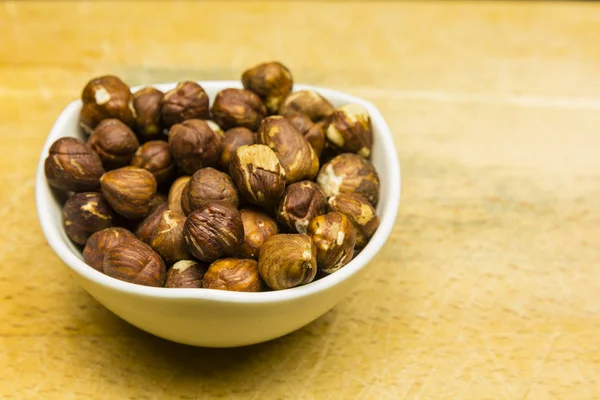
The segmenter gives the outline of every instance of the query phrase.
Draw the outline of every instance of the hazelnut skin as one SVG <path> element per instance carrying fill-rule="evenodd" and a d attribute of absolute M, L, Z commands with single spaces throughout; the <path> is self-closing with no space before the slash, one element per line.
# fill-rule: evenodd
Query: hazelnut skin
<path fill-rule="evenodd" d="M 133 219 L 142 218 L 148 214 L 152 200 L 157 190 L 156 180 L 152 174 L 145 169 L 129 166 L 106 172 L 101 179 L 101 186 L 103 194 L 113 209 L 118 213 L 128 218 Z"/>
<path fill-rule="evenodd" d="M 267 145 L 256 145 L 242 146 L 238 148 L 231 158 L 230 167 L 230 174 L 233 180 L 241 194 L 246 200 L 253 204 L 269 209 L 277 205 L 279 199 L 285 188 L 285 172 L 276 155 Z"/>
<path fill-rule="evenodd" d="M 187 120 L 180 124 L 173 125 L 170 130 L 168 141 L 171 152 L 182 173 L 190 175 L 199 169 L 205 167 L 215 167 L 221 153 L 222 143 L 222 137 L 213 131 L 205 121 L 193 119 L 194 120 Z"/>
<path fill-rule="evenodd" d="M 356 239 L 355 248 L 360 249 L 364 248 L 379 226 L 380 221 L 373 206 L 364 196 L 353 193 L 341 193 L 328 199 L 329 210 L 339 212 L 347 216 L 354 226 Z"/>
<path fill-rule="evenodd" d="M 47 180 L 50 185 L 55 188 L 66 191 L 80 192 L 93 190 L 99 188 L 100 184 L 100 178 L 105 172 L 100 159 L 88 144 L 79 139 L 68 137 L 64 137 L 59 139 L 53 143 L 49 150 L 49 154 L 44 163 L 44 169 Z"/>
<path fill-rule="evenodd" d="M 93 268 L 103 273 L 103 260 L 106 252 L 111 248 L 119 244 L 128 239 L 135 238 L 135 236 L 129 230 L 118 227 L 110 227 L 94 233 L 87 239 L 85 247 L 83 251 L 83 258 L 86 263 Z"/>
<path fill-rule="evenodd" d="M 313 148 L 309 143 L 287 118 L 279 116 L 266 117 L 261 123 L 257 135 L 257 143 L 269 146 L 276 154 L 282 166 L 286 172 L 286 183 L 292 183 L 300 180 L 309 179 L 313 179 L 317 174 L 319 167 L 319 160 Z"/>
<path fill-rule="evenodd" d="M 162 218 L 162 216 L 168 209 L 169 211 L 168 203 L 163 203 L 154 209 L 140 222 L 135 231 L 135 236 L 140 240 L 149 245 L 152 236 Z"/>
<path fill-rule="evenodd" d="M 308 230 L 308 234 L 312 238 L 317 250 L 317 256 L 316 254 L 318 268 L 326 274 L 330 274 L 338 270 L 352 260 L 354 253 L 354 248 L 356 240 L 355 233 L 355 229 L 350 219 L 343 214 L 338 212 L 332 212 L 327 214 L 318 216 L 311 221 Z"/>
<path fill-rule="evenodd" d="M 293 79 L 290 70 L 279 62 L 266 62 L 245 71 L 242 75 L 242 81 L 244 88 L 257 94 L 263 101 L 269 114 L 276 114 L 285 99 L 291 91 L 293 86 Z"/>
<path fill-rule="evenodd" d="M 308 225 L 312 219 L 327 212 L 327 200 L 325 194 L 318 184 L 311 181 L 301 181 L 290 185 L 285 189 L 277 210 L 277 220 L 291 232 L 302 233 L 307 233 Z"/>
<path fill-rule="evenodd" d="M 317 92 L 309 90 L 301 90 L 301 91 L 290 93 L 280 107 L 279 114 L 286 117 L 298 113 L 307 115 L 313 122 L 317 122 L 329 119 L 334 112 L 334 108 L 332 104 Z"/>
<path fill-rule="evenodd" d="M 366 197 L 373 205 L 377 204 L 379 197 L 380 184 L 377 172 L 372 164 L 364 158 L 358 155 L 351 153 L 343 153 L 333 158 L 322 167 L 317 177 L 317 181 L 321 186 L 327 196 L 333 196 L 342 193 L 357 193 Z"/>
<path fill-rule="evenodd" d="M 164 96 L 163 92 L 153 87 L 146 87 L 134 93 L 133 98 L 134 105 L 137 115 L 133 125 L 133 129 L 137 134 L 139 139 L 143 142 L 158 139 L 162 136 L 163 126 L 161 111 L 161 102 Z"/>
<path fill-rule="evenodd" d="M 317 154 L 318 157 L 320 157 L 325 147 L 325 134 L 326 122 L 324 121 L 313 123 L 309 117 L 303 114 L 295 114 L 286 118 L 288 118 L 296 128 L 307 140 L 311 145 Z"/>
<path fill-rule="evenodd" d="M 115 76 L 108 75 L 95 78 L 88 82 L 84 88 L 81 96 L 83 104 L 80 114 L 80 126 L 85 133 L 91 134 L 94 129 L 102 120 L 112 118 L 118 119 L 129 126 L 134 122 L 136 115 L 133 103 L 133 97 L 127 84 Z"/>
<path fill-rule="evenodd" d="M 148 141 L 137 149 L 131 160 L 131 166 L 142 168 L 148 170 L 156 179 L 157 185 L 162 186 L 167 185 L 171 180 L 175 172 L 175 165 L 174 160 L 171 154 L 169 146 L 167 142 L 159 140 Z"/>
<path fill-rule="evenodd" d="M 255 144 L 255 134 L 247 128 L 241 127 L 237 127 L 227 130 L 224 134 L 222 145 L 222 149 L 219 161 L 219 167 L 225 171 L 229 171 L 231 156 L 241 145 L 250 145 Z"/>
<path fill-rule="evenodd" d="M 260 292 L 263 285 L 258 270 L 257 261 L 249 259 L 225 258 L 216 261 L 209 266 L 203 278 L 203 288 L 232 291 L 245 292 Z"/>
<path fill-rule="evenodd" d="M 370 117 L 367 110 L 362 106 L 358 104 L 347 104 L 335 110 L 332 116 L 331 121 L 327 129 L 326 133 L 328 141 L 344 152 L 356 153 L 365 158 L 369 158 L 371 154 L 373 135 Z"/>
<path fill-rule="evenodd" d="M 183 230 L 186 219 L 183 215 L 176 213 L 169 209 L 162 213 L 154 230 L 149 240 L 150 245 L 163 259 L 167 265 L 171 265 L 180 260 L 186 260 L 190 258 L 190 254 L 187 250 L 183 236 Z"/>
<path fill-rule="evenodd" d="M 194 173 L 189 181 L 183 190 L 181 200 L 181 204 L 184 214 L 188 215 L 193 211 L 207 204 L 215 202 L 226 202 L 237 208 L 239 204 L 239 200 L 237 190 L 231 178 L 227 174 L 212 168 L 202 168 Z"/>
<path fill-rule="evenodd" d="M 107 202 L 100 192 L 83 192 L 81 193 L 76 193 L 69 198 L 64 205 L 62 210 L 63 218 L 63 226 L 67 235 L 74 243 L 84 245 L 89 237 L 96 232 L 112 226 L 113 217 L 112 212 Z"/>
<path fill-rule="evenodd" d="M 168 198 L 168 203 L 169 209 L 182 215 L 184 214 L 182 207 L 182 196 L 184 190 L 191 178 L 190 176 L 183 176 L 176 179 L 171 186 L 169 191 Z"/>
<path fill-rule="evenodd" d="M 112 118 L 103 120 L 98 124 L 89 138 L 88 143 L 101 159 L 104 167 L 107 171 L 128 165 L 139 146 L 139 143 L 133 131 L 126 125 L 117 119 Z"/>
<path fill-rule="evenodd" d="M 263 280 L 271 289 L 278 290 L 290 288 L 309 283 L 314 279 L 317 271 L 316 250 L 315 246 L 310 236 L 303 234 L 278 234 L 268 238 L 261 248 L 258 263 L 259 273 Z"/>
<path fill-rule="evenodd" d="M 104 273 L 109 276 L 124 281 L 136 284 L 148 286 L 162 287 L 166 279 L 166 268 L 160 256 L 148 245 L 136 239 L 129 239 L 111 248 L 106 252 L 103 264 Z"/>
<path fill-rule="evenodd" d="M 236 255 L 244 239 L 244 233 L 243 226 L 240 214 L 236 208 L 227 203 L 210 203 L 192 212 L 187 219 L 184 228 L 184 236 L 187 247 L 190 253 L 196 258 L 205 262 L 212 262 L 225 256 L 232 256 Z"/>
<path fill-rule="evenodd" d="M 203 88 L 195 82 L 186 81 L 180 83 L 172 90 L 166 93 L 161 102 L 161 108 L 162 118 L 166 127 L 170 127 L 177 123 L 181 123 L 186 120 L 195 119 L 207 119 L 209 116 L 209 99 Z"/>
<path fill-rule="evenodd" d="M 260 249 L 266 240 L 270 237 L 279 233 L 279 228 L 276 221 L 268 215 L 257 210 L 247 208 L 240 210 L 240 213 L 244 230 L 244 240 L 238 254 L 243 257 L 256 259 L 258 258 Z"/>
<path fill-rule="evenodd" d="M 207 269 L 206 264 L 191 260 L 182 260 L 177 262 L 168 270 L 165 285 L 168 288 L 202 288 L 203 277 Z"/>
<path fill-rule="evenodd" d="M 245 127 L 253 131 L 257 129 L 261 121 L 266 115 L 266 109 L 259 97 L 251 91 L 243 89 L 228 88 L 221 91 L 216 95 L 211 111 L 214 119 L 222 128 L 227 129 L 235 127 Z"/>

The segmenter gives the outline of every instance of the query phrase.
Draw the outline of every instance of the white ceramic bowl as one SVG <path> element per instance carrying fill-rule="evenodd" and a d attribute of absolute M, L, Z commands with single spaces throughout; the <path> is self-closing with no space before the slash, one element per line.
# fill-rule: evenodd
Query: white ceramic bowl
<path fill-rule="evenodd" d="M 70 242 L 62 227 L 60 203 L 56 200 L 45 178 L 44 163 L 49 148 L 54 141 L 63 136 L 83 137 L 78 128 L 78 119 L 82 102 L 75 101 L 68 105 L 56 121 L 46 141 L 39 160 L 36 187 L 36 203 L 41 225 L 48 242 L 56 253 L 70 268 L 77 281 L 98 301 L 118 316 L 139 328 L 165 339 L 196 346 L 229 347 L 248 345 L 273 339 L 291 332 L 309 323 L 328 311 L 346 295 L 366 270 L 369 262 L 381 248 L 389 236 L 395 220 L 400 197 L 400 169 L 391 133 L 379 110 L 370 102 L 336 91 L 303 85 L 295 85 L 294 90 L 311 89 L 320 93 L 337 106 L 356 102 L 367 108 L 372 119 L 374 138 L 372 161 L 378 171 L 381 182 L 380 200 L 377 209 L 382 223 L 368 244 L 359 255 L 339 271 L 307 285 L 287 290 L 258 293 L 245 293 L 198 289 L 176 289 L 147 287 L 116 280 L 99 272 L 83 263 L 81 252 Z M 229 87 L 241 87 L 240 81 L 206 81 L 200 83 L 211 99 L 222 89 Z M 152 85 L 163 91 L 171 90 L 176 83 Z"/>

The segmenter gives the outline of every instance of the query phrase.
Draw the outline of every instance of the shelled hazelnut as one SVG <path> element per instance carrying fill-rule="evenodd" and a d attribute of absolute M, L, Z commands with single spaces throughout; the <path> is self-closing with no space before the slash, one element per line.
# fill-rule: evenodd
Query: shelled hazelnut
<path fill-rule="evenodd" d="M 290 185 L 285 189 L 277 210 L 277 218 L 280 223 L 286 227 L 289 231 L 299 233 L 306 233 L 310 222 L 317 216 L 327 212 L 327 200 L 323 191 L 318 184 L 311 181 L 301 181 Z"/>
<path fill-rule="evenodd" d="M 366 159 L 358 155 L 351 153 L 342 153 L 323 165 L 317 177 L 317 181 L 320 185 L 328 197 L 343 193 L 357 193 L 362 195 L 374 205 L 378 203 L 380 184 L 378 175 L 373 165 Z"/>
<path fill-rule="evenodd" d="M 157 185 L 162 186 L 170 183 L 175 171 L 175 164 L 167 142 L 160 140 L 156 140 L 146 142 L 136 150 L 131 160 L 131 166 L 145 169 L 151 173 L 155 178 Z"/>
<path fill-rule="evenodd" d="M 183 231 L 186 218 L 182 215 L 171 210 L 167 210 L 160 215 L 160 217 L 149 239 L 149 244 L 163 259 L 166 265 L 171 265 L 178 261 L 183 260 L 190 259 L 190 255 L 185 244 L 183 236 Z"/>
<path fill-rule="evenodd" d="M 354 248 L 356 240 L 355 233 L 355 229 L 350 219 L 343 214 L 338 212 L 331 212 L 327 214 L 318 216 L 311 221 L 308 230 L 308 234 L 312 238 L 317 250 L 316 256 L 318 268 L 326 274 L 330 274 L 338 270 L 348 263 L 352 258 L 354 254 Z"/>
<path fill-rule="evenodd" d="M 322 120 L 326 120 L 330 118 L 334 111 L 334 107 L 330 102 L 317 92 L 309 90 L 302 90 L 296 92 L 290 93 L 286 98 L 280 108 L 279 114 L 286 117 L 296 114 L 302 114 L 306 115 L 314 122 L 318 122 Z"/>
<path fill-rule="evenodd" d="M 166 267 L 161 257 L 151 247 L 137 239 L 129 239 L 109 249 L 106 253 L 103 262 L 103 271 L 107 275 L 120 280 L 141 285 L 160 287 L 164 285 L 166 278 Z"/>
<path fill-rule="evenodd" d="M 110 170 L 122 167 L 128 165 L 139 146 L 139 142 L 132 130 L 118 119 L 111 118 L 103 120 L 96 126 L 88 140 L 88 143 L 101 159 L 105 170 Z"/>
<path fill-rule="evenodd" d="M 181 206 L 186 216 L 193 211 L 207 204 L 215 202 L 223 202 L 228 203 L 237 208 L 239 204 L 239 200 L 237 190 L 230 176 L 218 170 L 209 167 L 200 169 L 194 173 L 189 181 L 183 189 L 181 200 Z"/>
<path fill-rule="evenodd" d="M 168 197 L 168 207 L 175 212 L 183 215 L 184 213 L 182 207 L 182 200 L 183 192 L 187 184 L 191 178 L 190 176 L 181 176 L 174 181 L 169 190 Z"/>
<path fill-rule="evenodd" d="M 260 292 L 263 285 L 258 270 L 257 261 L 249 259 L 225 258 L 216 261 L 211 264 L 204 275 L 202 284 L 204 288 L 244 292 Z"/>
<path fill-rule="evenodd" d="M 193 119 L 172 126 L 169 132 L 169 136 L 168 141 L 170 149 L 175 161 L 182 173 L 190 175 L 199 169 L 205 167 L 212 167 L 216 166 L 222 147 L 222 140 L 221 136 L 213 131 L 205 121 Z"/>
<path fill-rule="evenodd" d="M 140 222 L 135 231 L 135 236 L 140 240 L 149 245 L 152 236 L 156 228 L 161 220 L 164 213 L 169 210 L 169 203 L 163 203 L 154 209 Z"/>
<path fill-rule="evenodd" d="M 136 111 L 137 115 L 133 125 L 133 129 L 137 134 L 139 139 L 144 142 L 158 139 L 162 137 L 163 125 L 161 109 L 161 103 L 164 96 L 164 93 L 157 89 L 152 87 L 146 87 L 141 89 L 133 94 L 134 107 Z"/>
<path fill-rule="evenodd" d="M 356 230 L 356 248 L 361 249 L 366 245 L 379 226 L 380 221 L 373 206 L 364 196 L 354 193 L 342 193 L 328 198 L 329 210 L 336 211 L 345 215 L 349 218 Z"/>
<path fill-rule="evenodd" d="M 370 157 L 372 146 L 373 136 L 370 117 L 367 110 L 362 106 L 358 104 L 347 104 L 335 110 L 327 129 L 326 134 L 328 141 L 344 152 L 355 153 L 366 158 Z"/>
<path fill-rule="evenodd" d="M 266 116 L 266 109 L 260 98 L 250 90 L 229 88 L 221 91 L 216 95 L 211 111 L 214 119 L 219 125 L 225 129 L 229 129 L 235 127 L 244 127 L 252 130 L 256 130 L 260 124 L 261 120 Z"/>
<path fill-rule="evenodd" d="M 122 80 L 115 76 L 107 75 L 92 79 L 87 83 L 82 92 L 81 98 L 83 105 L 80 114 L 80 126 L 85 133 L 91 134 L 95 127 L 104 119 L 115 118 L 121 121 L 128 126 L 132 125 L 136 117 L 136 112 L 133 103 L 133 97 L 128 86 Z"/>
<path fill-rule="evenodd" d="M 260 211 L 250 208 L 240 210 L 240 215 L 242 220 L 244 231 L 244 240 L 239 252 L 242 257 L 256 259 L 258 258 L 260 249 L 266 240 L 270 237 L 279 233 L 279 228 L 275 219 Z"/>
<path fill-rule="evenodd" d="M 242 75 L 242 81 L 244 88 L 257 94 L 265 104 L 267 110 L 270 115 L 277 113 L 282 103 L 292 90 L 293 84 L 293 79 L 290 70 L 279 62 L 268 62 L 257 65 L 245 71 Z"/>
<path fill-rule="evenodd" d="M 109 249 L 119 244 L 128 239 L 136 237 L 129 230 L 118 227 L 109 227 L 94 233 L 87 239 L 85 247 L 83 251 L 83 258 L 86 263 L 98 271 L 103 272 L 103 262 L 105 254 Z"/>
<path fill-rule="evenodd" d="M 103 194 L 113 209 L 118 213 L 130 219 L 143 218 L 149 211 L 151 202 L 157 190 L 156 180 L 152 174 L 146 170 L 138 167 L 129 166 L 106 172 L 101 179 L 101 186 Z"/>
<path fill-rule="evenodd" d="M 255 134 L 247 128 L 241 127 L 228 129 L 224 134 L 222 145 L 222 149 L 219 161 L 219 167 L 224 171 L 228 172 L 232 154 L 240 147 L 244 145 L 250 145 L 255 144 Z"/>
<path fill-rule="evenodd" d="M 74 243 L 84 245 L 88 239 L 93 233 L 112 226 L 113 214 L 107 202 L 100 192 L 83 192 L 81 193 L 76 193 L 69 198 L 64 205 L 62 210 L 63 220 L 63 226 L 67 235 Z"/>
<path fill-rule="evenodd" d="M 310 144 L 316 152 L 318 157 L 320 157 L 325 147 L 325 129 L 327 125 L 325 121 L 322 121 L 315 123 L 305 114 L 294 114 L 288 117 L 287 117 L 297 129 L 305 138 Z"/>
<path fill-rule="evenodd" d="M 207 269 L 207 265 L 193 260 L 181 260 L 176 263 L 168 270 L 165 285 L 168 288 L 202 288 L 203 277 Z"/>
<path fill-rule="evenodd" d="M 261 248 L 258 263 L 259 272 L 262 278 L 271 289 L 280 290 L 298 286 L 309 283 L 315 278 L 317 270 L 316 249 L 310 236 L 303 234 L 277 234 L 267 239 Z"/>
<path fill-rule="evenodd" d="M 177 124 L 192 119 L 207 119 L 209 116 L 209 99 L 203 88 L 197 83 L 189 81 L 179 82 L 173 90 L 166 92 L 161 102 L 161 107 L 162 119 L 167 128 Z"/>

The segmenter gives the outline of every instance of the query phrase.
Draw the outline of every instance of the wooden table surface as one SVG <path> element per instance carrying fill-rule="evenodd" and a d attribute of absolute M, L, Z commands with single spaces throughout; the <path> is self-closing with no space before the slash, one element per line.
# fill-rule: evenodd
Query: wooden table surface
<path fill-rule="evenodd" d="M 29 2 L 0 3 L 0 318 L 0 399 L 185 399 L 206 398 L 281 399 L 600 399 L 600 241 L 600 3 L 446 2 L 280 2 L 167 3 L 157 2 Z M 403 194 L 399 216 L 389 241 L 375 260 L 368 278 L 332 311 L 303 329 L 269 343 L 229 350 L 192 348 L 155 338 L 125 323 L 98 304 L 77 285 L 43 238 L 34 206 L 34 176 L 41 146 L 57 115 L 93 75 L 117 73 L 130 84 L 189 79 L 237 79 L 244 68 L 270 59 L 280 59 L 292 69 L 296 81 L 342 90 L 372 100 L 388 119 L 402 164 Z"/>

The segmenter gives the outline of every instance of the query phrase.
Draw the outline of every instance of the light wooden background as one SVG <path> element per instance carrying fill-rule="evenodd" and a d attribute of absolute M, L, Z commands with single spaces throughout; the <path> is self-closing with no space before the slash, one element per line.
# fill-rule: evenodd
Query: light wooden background
<path fill-rule="evenodd" d="M 183 3 L 141 2 L 0 2 L 0 399 L 188 399 L 199 398 L 296 399 L 600 399 L 600 83 L 600 5 L 592 3 L 446 2 L 233 2 Z M 150 336 L 113 316 L 78 287 L 44 240 L 34 207 L 34 173 L 42 144 L 56 116 L 92 76 L 111 72 L 134 84 L 185 79 L 236 79 L 245 67 L 270 59 L 280 59 L 292 69 L 297 82 L 326 86 L 370 99 L 381 109 L 393 131 L 402 166 L 404 188 L 399 217 L 389 241 L 375 260 L 371 274 L 336 308 L 306 328 L 272 342 L 241 349 L 215 350 L 185 347 Z"/>

